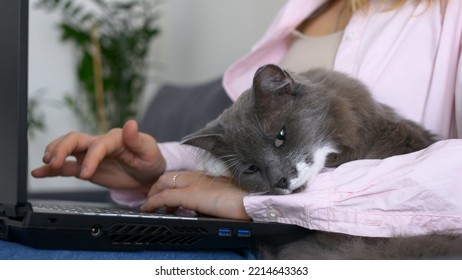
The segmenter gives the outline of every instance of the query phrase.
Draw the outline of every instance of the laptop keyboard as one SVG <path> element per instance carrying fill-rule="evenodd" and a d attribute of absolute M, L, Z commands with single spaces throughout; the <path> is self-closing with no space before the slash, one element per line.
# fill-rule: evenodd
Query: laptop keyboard
<path fill-rule="evenodd" d="M 197 220 L 197 217 L 193 217 L 179 216 L 161 213 L 154 213 L 142 212 L 126 209 L 115 208 L 107 207 L 97 207 L 84 205 L 60 204 L 50 204 L 34 203 L 33 208 L 34 212 L 38 212 L 70 214 L 82 215 L 105 216 L 132 217 L 137 217 L 163 219 L 170 219 Z"/>

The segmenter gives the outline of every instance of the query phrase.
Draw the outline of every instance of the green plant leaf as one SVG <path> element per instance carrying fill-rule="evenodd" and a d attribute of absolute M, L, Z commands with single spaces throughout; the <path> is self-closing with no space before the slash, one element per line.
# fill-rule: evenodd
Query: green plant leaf
<path fill-rule="evenodd" d="M 147 65 L 146 61 L 150 44 L 161 31 L 156 25 L 159 18 L 159 12 L 155 7 L 157 1 L 133 0 L 129 1 L 101 0 L 91 0 L 97 11 L 90 9 L 79 0 L 38 0 L 36 7 L 50 11 L 61 13 L 62 19 L 59 25 L 62 40 L 71 43 L 76 47 L 75 54 L 78 61 L 76 65 L 76 73 L 79 83 L 80 91 L 74 98 L 66 96 L 65 103 L 76 115 L 81 123 L 96 130 L 96 110 L 94 73 L 94 67 L 91 49 L 92 39 L 90 35 L 93 21 L 97 22 L 103 71 L 103 82 L 106 117 L 109 128 L 122 126 L 125 121 L 136 116 L 138 101 L 143 91 L 146 78 Z"/>

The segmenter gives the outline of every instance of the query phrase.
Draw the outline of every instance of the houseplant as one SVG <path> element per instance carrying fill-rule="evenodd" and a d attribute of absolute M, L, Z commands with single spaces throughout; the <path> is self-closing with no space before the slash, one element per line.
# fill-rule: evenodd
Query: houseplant
<path fill-rule="evenodd" d="M 124 1 L 110 0 L 89 0 L 85 1 L 69 0 L 38 0 L 36 7 L 52 12 L 59 12 L 61 17 L 58 27 L 60 31 L 62 41 L 71 43 L 75 48 L 77 62 L 75 70 L 79 86 L 79 92 L 73 95 L 67 94 L 65 98 L 66 103 L 90 132 L 102 133 L 113 127 L 121 127 L 126 120 L 136 117 L 138 101 L 143 91 L 146 79 L 147 57 L 151 41 L 160 33 L 157 24 L 159 18 L 158 3 L 153 0 L 128 0 Z"/>
<path fill-rule="evenodd" d="M 46 129 L 46 125 L 44 119 L 44 113 L 39 108 L 41 104 L 41 96 L 37 95 L 36 96 L 30 97 L 28 99 L 28 112 L 27 117 L 28 117 L 27 121 L 28 125 L 28 133 L 29 139 L 33 139 L 36 135 L 36 133 L 45 131 Z"/>

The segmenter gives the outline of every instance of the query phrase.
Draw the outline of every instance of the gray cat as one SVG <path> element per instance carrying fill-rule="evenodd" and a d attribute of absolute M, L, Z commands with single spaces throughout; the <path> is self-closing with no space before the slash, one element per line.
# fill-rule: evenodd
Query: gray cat
<path fill-rule="evenodd" d="M 183 143 L 201 148 L 209 152 L 214 160 L 210 166 L 222 166 L 217 170 L 211 172 L 215 175 L 229 175 L 237 180 L 242 187 L 253 193 L 278 194 L 287 194 L 299 191 L 324 167 L 336 167 L 345 162 L 360 159 L 379 159 L 412 152 L 425 148 L 435 141 L 434 136 L 415 123 L 400 117 L 389 107 L 374 101 L 366 87 L 357 80 L 337 72 L 318 69 L 299 74 L 290 74 L 275 65 L 267 65 L 260 68 L 255 75 L 252 88 L 243 93 L 233 105 L 203 129 L 183 139 Z"/>
<path fill-rule="evenodd" d="M 206 151 L 207 170 L 214 176 L 223 175 L 232 177 L 245 189 L 252 193 L 269 194 L 288 194 L 300 191 L 309 184 L 310 180 L 325 167 L 335 167 L 346 162 L 359 159 L 378 159 L 413 152 L 424 148 L 435 142 L 435 136 L 414 122 L 401 118 L 389 107 L 375 101 L 362 83 L 341 73 L 318 69 L 299 74 L 289 73 L 275 65 L 267 65 L 260 68 L 255 74 L 252 87 L 241 95 L 233 105 L 203 129 L 184 138 L 183 143 L 201 148 Z M 261 250 L 263 258 L 300 259 L 337 259 L 430 258 L 438 255 L 459 254 L 462 258 L 462 240 L 461 236 L 443 235 L 391 238 L 364 238 L 332 233 L 317 232 L 304 239 L 275 248 L 266 247 Z"/>

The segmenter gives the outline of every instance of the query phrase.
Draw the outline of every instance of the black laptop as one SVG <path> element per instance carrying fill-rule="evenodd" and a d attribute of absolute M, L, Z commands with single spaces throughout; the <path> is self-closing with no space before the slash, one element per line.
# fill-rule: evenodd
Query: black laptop
<path fill-rule="evenodd" d="M 28 46 L 28 0 L 0 0 L 0 179 L 0 239 L 4 239 L 38 248 L 53 249 L 105 250 L 188 249 L 210 249 L 245 248 L 264 243 L 279 243 L 306 235 L 308 231 L 300 227 L 274 223 L 262 223 L 220 219 L 208 217 L 190 216 L 183 217 L 156 213 L 143 213 L 127 209 L 118 208 L 110 204 L 81 203 L 58 201 L 29 201 L 27 190 L 28 166 L 27 118 Z"/>

